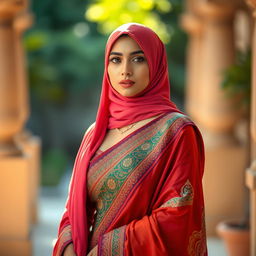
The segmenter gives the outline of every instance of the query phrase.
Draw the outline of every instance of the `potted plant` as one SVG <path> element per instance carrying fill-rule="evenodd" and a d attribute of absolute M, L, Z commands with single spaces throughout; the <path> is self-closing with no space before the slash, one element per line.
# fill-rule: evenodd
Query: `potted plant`
<path fill-rule="evenodd" d="M 228 94 L 237 99 L 237 105 L 238 103 L 243 110 L 244 116 L 246 120 L 247 126 L 246 131 L 246 136 L 248 163 L 249 166 L 250 148 L 249 132 L 250 122 L 250 106 L 251 84 L 251 51 L 246 52 L 238 52 L 235 64 L 231 65 L 224 73 L 224 77 L 222 87 Z M 217 225 L 216 229 L 218 234 L 223 240 L 227 251 L 229 256 L 249 256 L 250 246 L 249 218 L 249 198 L 247 192 L 247 196 L 245 199 L 246 204 L 245 209 L 244 220 L 229 220 L 223 221 Z"/>

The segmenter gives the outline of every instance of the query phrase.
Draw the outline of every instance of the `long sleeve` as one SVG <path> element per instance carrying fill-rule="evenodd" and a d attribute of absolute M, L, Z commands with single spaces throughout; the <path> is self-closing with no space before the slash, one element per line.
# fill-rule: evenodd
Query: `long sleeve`
<path fill-rule="evenodd" d="M 60 223 L 58 231 L 58 237 L 54 247 L 53 254 L 53 256 L 60 256 L 62 255 L 64 250 L 68 244 L 72 243 L 71 225 L 70 224 L 68 216 L 67 210 L 65 210 Z"/>
<path fill-rule="evenodd" d="M 204 207 L 202 187 L 202 178 L 204 166 L 204 151 L 202 142 L 199 137 L 200 135 L 197 129 L 191 126 L 185 126 L 181 131 L 175 141 L 170 147 L 168 153 L 171 156 L 166 163 L 169 171 L 164 178 L 163 185 L 153 204 L 151 213 L 140 219 L 135 219 L 128 224 L 114 229 L 100 237 L 98 244 L 98 250 L 97 254 L 106 256 L 115 255 L 150 255 L 155 256 L 159 255 L 182 256 L 206 256 L 207 254 L 204 219 Z"/>

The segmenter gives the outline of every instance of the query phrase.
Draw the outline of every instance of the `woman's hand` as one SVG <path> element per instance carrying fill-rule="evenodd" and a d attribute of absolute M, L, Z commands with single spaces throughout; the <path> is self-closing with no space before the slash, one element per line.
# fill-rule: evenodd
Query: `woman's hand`
<path fill-rule="evenodd" d="M 70 243 L 65 249 L 63 255 L 64 256 L 76 256 L 76 254 L 74 250 L 73 243 Z"/>
<path fill-rule="evenodd" d="M 90 253 L 86 255 L 89 256 L 97 256 L 98 255 L 97 251 L 98 253 L 98 246 L 96 246 L 89 252 Z"/>

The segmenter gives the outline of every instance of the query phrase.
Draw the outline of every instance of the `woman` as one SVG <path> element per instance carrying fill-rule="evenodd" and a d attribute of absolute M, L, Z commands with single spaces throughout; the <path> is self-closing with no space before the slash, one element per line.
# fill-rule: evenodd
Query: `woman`
<path fill-rule="evenodd" d="M 201 135 L 194 123 L 177 109 L 170 99 L 170 94 L 166 54 L 163 43 L 152 30 L 140 24 L 130 23 L 117 28 L 110 36 L 107 43 L 105 55 L 105 68 L 101 98 L 96 121 L 85 134 L 76 158 L 65 212 L 60 223 L 58 238 L 53 254 L 57 256 L 62 255 L 66 256 L 73 255 L 81 256 L 90 255 L 168 255 L 173 256 L 198 255 L 203 256 L 207 255 L 204 221 L 204 208 L 202 186 L 202 178 L 204 166 L 204 149 Z"/>

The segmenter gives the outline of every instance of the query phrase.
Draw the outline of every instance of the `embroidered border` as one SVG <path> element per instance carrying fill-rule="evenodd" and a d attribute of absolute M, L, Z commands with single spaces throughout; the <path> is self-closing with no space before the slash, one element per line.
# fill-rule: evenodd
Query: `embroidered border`
<path fill-rule="evenodd" d="M 143 144 L 147 140 L 155 135 L 157 127 L 158 127 L 159 123 L 165 121 L 165 115 L 161 119 L 157 118 L 151 123 L 152 121 L 143 128 L 142 126 L 138 132 L 134 133 L 133 136 L 128 136 L 122 143 L 122 147 L 118 146 L 118 151 L 115 146 L 110 152 L 103 152 L 101 157 L 94 161 L 92 160 L 88 173 L 88 183 L 89 193 L 92 197 L 92 190 L 94 190 L 93 194 L 100 194 L 99 188 L 101 188 L 103 184 L 102 182 L 102 178 L 110 169 L 114 168 L 116 164 L 118 164 L 125 154 L 127 154 L 131 152 L 137 148 L 137 146 Z M 171 113 L 171 118 L 176 113 Z"/>
<path fill-rule="evenodd" d="M 98 250 L 99 256 L 103 256 L 114 255 L 112 256 L 124 255 L 124 248 L 125 236 L 126 226 L 122 226 L 122 227 L 115 229 L 112 231 L 111 231 L 104 235 L 100 241 Z"/>
<path fill-rule="evenodd" d="M 123 204 L 131 194 L 141 181 L 152 168 L 156 159 L 160 156 L 168 144 L 175 136 L 181 127 L 187 124 L 194 124 L 185 116 L 178 113 L 171 113 L 161 120 L 163 123 L 160 130 L 158 124 L 153 128 L 154 134 L 152 137 L 152 130 L 151 135 L 143 144 L 138 145 L 134 138 L 130 141 L 137 146 L 122 159 L 122 161 L 117 161 L 116 165 L 112 167 L 106 166 L 108 170 L 113 169 L 110 171 L 106 172 L 106 176 L 103 180 L 102 186 L 97 185 L 98 189 L 100 189 L 97 196 L 98 200 L 97 205 L 97 214 L 91 244 L 92 248 L 97 242 L 97 238 L 107 230 L 108 226 L 112 223 Z M 105 163 L 108 163 L 110 155 L 109 154 Z M 118 148 L 112 152 L 118 154 Z"/>
<path fill-rule="evenodd" d="M 58 243 L 59 243 L 57 251 L 57 255 L 62 255 L 63 252 L 67 245 L 72 242 L 71 227 L 71 225 L 67 225 L 66 228 L 65 226 L 59 236 L 58 241 L 59 239 Z"/>
<path fill-rule="evenodd" d="M 193 202 L 194 192 L 193 188 L 189 180 L 187 180 L 185 184 L 182 186 L 180 194 L 182 196 L 178 197 L 174 197 L 167 201 L 159 207 L 178 207 L 188 205 L 192 205 Z"/>
<path fill-rule="evenodd" d="M 171 136 L 162 136 L 167 132 L 170 125 L 177 125 L 176 122 L 180 124 L 183 120 L 181 119 L 179 115 L 176 115 L 169 119 L 165 125 L 161 130 L 156 132 L 154 136 L 147 140 L 142 145 L 138 145 L 133 151 L 128 154 L 120 161 L 117 164 L 104 180 L 104 182 L 101 187 L 98 196 L 97 208 L 98 208 L 97 216 L 97 220 L 95 224 L 96 229 L 101 222 L 106 213 L 113 204 L 118 194 L 118 206 L 120 206 L 120 203 L 125 200 L 127 196 L 135 185 L 148 170 L 152 165 L 152 164 L 161 152 L 167 141 L 164 137 L 173 137 Z M 148 161 L 144 161 L 149 154 L 153 153 L 152 154 L 152 158 Z M 176 131 L 175 126 L 171 131 Z M 104 197 L 104 201 L 100 199 Z"/>

